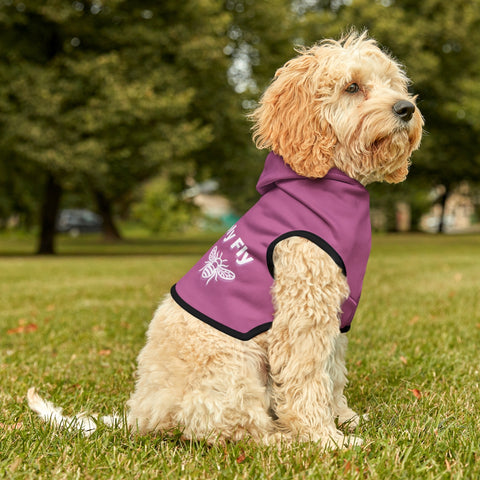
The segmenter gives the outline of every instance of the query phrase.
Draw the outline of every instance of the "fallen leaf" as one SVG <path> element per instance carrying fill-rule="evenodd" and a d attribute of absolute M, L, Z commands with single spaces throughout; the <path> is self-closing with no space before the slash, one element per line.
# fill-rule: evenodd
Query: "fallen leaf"
<path fill-rule="evenodd" d="M 237 456 L 236 463 L 239 464 L 240 464 L 244 462 L 246 458 L 246 455 L 244 451 L 242 451 L 242 452 L 239 456 L 238 458 Z"/>
<path fill-rule="evenodd" d="M 417 389 L 410 389 L 412 390 L 408 390 L 418 399 L 421 399 L 422 397 L 422 393 Z"/>
<path fill-rule="evenodd" d="M 7 330 L 7 334 L 30 333 L 35 331 L 39 328 L 38 327 L 37 325 L 33 323 L 28 323 L 30 324 L 20 325 L 17 327 Z"/>
<path fill-rule="evenodd" d="M 404 356 L 400 356 L 400 361 L 405 365 L 407 365 L 408 361 L 407 360 Z"/>
<path fill-rule="evenodd" d="M 109 349 L 103 349 L 98 352 L 99 355 L 104 356 L 109 356 L 111 354 L 111 350 Z"/>
<path fill-rule="evenodd" d="M 226 461 L 227 460 L 229 455 L 228 454 L 227 448 L 225 444 L 223 445 L 224 455 L 224 461 Z"/>
<path fill-rule="evenodd" d="M 344 473 L 347 473 L 351 471 L 352 469 L 353 468 L 356 473 L 358 473 L 360 472 L 360 468 L 359 467 L 354 465 L 349 461 L 345 461 L 344 464 Z"/>
<path fill-rule="evenodd" d="M 419 315 L 415 315 L 409 322 L 409 325 L 413 325 L 417 323 L 418 323 L 419 319 L 420 319 Z"/>
<path fill-rule="evenodd" d="M 13 473 L 18 469 L 22 462 L 22 458 L 21 457 L 17 457 L 9 466 L 9 469 L 11 473 Z"/>
<path fill-rule="evenodd" d="M 9 431 L 19 430 L 23 428 L 23 424 L 22 422 L 18 422 L 14 424 L 10 424 L 0 423 L 0 429 L 4 430 Z"/>
<path fill-rule="evenodd" d="M 77 390 L 81 388 L 81 385 L 79 384 L 73 384 L 67 387 L 67 392 L 71 392 L 75 390 Z"/>

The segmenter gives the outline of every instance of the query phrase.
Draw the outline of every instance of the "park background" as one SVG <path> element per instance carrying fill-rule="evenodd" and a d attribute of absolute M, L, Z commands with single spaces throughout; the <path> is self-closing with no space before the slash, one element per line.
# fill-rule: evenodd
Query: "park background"
<path fill-rule="evenodd" d="M 480 455 L 478 346 L 480 342 L 480 237 L 478 233 L 480 172 L 480 1 L 476 0 L 250 0 L 142 1 L 0 0 L 0 478 L 145 478 L 281 478 L 464 479 L 480 477 Z M 266 154 L 253 148 L 247 116 L 279 66 L 296 53 L 293 46 L 339 36 L 353 27 L 366 30 L 405 65 L 426 124 L 421 149 L 414 154 L 410 176 L 402 185 L 370 185 L 375 233 L 362 298 L 350 336 L 348 401 L 356 411 L 370 415 L 355 433 L 366 440 L 360 449 L 324 453 L 315 445 L 261 447 L 246 443 L 208 446 L 201 442 L 182 442 L 180 434 L 134 437 L 124 430 L 101 428 L 88 439 L 72 431 L 58 432 L 40 422 L 25 406 L 26 389 L 35 385 L 44 397 L 64 407 L 66 415 L 83 410 L 105 414 L 121 410 L 134 386 L 136 358 L 155 307 L 174 282 L 196 262 L 224 228 L 256 200 L 255 185 Z M 76 236 L 55 233 L 59 212 L 79 208 L 95 212 L 102 218 L 102 232 Z M 213 200 L 217 213 L 212 217 L 199 207 Z M 423 227 L 432 233 L 405 232 Z"/>
<path fill-rule="evenodd" d="M 338 38 L 350 29 L 368 30 L 390 53 L 404 63 L 426 123 L 422 149 L 414 155 L 409 181 L 399 186 L 371 185 L 373 227 L 377 230 L 465 231 L 478 221 L 480 200 L 480 47 L 480 7 L 478 1 L 414 0 L 269 0 L 135 1 L 27 1 L 1 0 L 0 13 L 0 228 L 10 232 L 27 231 L 36 236 L 36 252 L 54 253 L 56 223 L 61 209 L 86 208 L 102 216 L 104 238 L 118 241 L 132 224 L 154 233 L 212 227 L 223 228 L 256 200 L 255 184 L 267 153 L 255 150 L 247 118 L 278 67 L 295 54 L 294 46 L 310 45 L 325 37 Z"/>

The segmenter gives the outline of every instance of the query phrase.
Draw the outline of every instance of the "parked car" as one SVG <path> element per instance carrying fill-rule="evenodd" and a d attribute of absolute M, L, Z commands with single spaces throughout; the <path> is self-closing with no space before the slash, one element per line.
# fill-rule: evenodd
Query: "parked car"
<path fill-rule="evenodd" d="M 101 232 L 103 221 L 101 217 L 92 211 L 85 209 L 64 209 L 59 214 L 56 225 L 56 231 L 62 233 L 68 233 L 72 236 L 76 237 L 82 233 L 86 233 Z"/>

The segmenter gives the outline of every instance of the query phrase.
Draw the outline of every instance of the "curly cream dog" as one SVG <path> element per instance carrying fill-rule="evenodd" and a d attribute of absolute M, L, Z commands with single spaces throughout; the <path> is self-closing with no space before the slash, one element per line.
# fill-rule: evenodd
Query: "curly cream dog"
<path fill-rule="evenodd" d="M 269 245 L 272 278 L 268 287 L 268 301 L 259 299 L 257 324 L 244 327 L 232 327 L 233 317 L 255 316 L 256 305 L 253 299 L 253 314 L 233 303 L 222 320 L 206 310 L 215 310 L 223 297 L 221 288 L 234 288 L 242 273 L 251 269 L 244 288 L 267 268 L 261 265 L 245 238 L 239 236 L 241 227 L 231 229 L 190 272 L 191 280 L 201 282 L 203 307 L 195 305 L 187 298 L 190 284 L 182 289 L 182 279 L 158 308 L 148 330 L 147 343 L 139 355 L 136 388 L 128 403 L 128 425 L 137 432 L 165 432 L 180 427 L 185 438 L 220 441 L 250 438 L 263 443 L 314 441 L 325 447 L 359 444 L 362 440 L 342 434 L 335 421 L 355 428 L 360 417 L 348 407 L 344 392 L 346 382 L 345 354 L 348 337 L 339 329 L 350 322 L 356 307 L 349 304 L 353 288 L 360 289 L 369 249 L 368 238 L 369 225 L 358 225 L 366 239 L 363 251 L 357 251 L 342 238 L 324 242 L 318 233 L 306 233 L 296 214 L 288 216 L 289 207 L 275 203 L 275 217 L 286 216 L 287 232 Z M 309 204 L 299 216 L 310 215 L 317 190 L 321 203 L 325 203 L 321 185 L 340 185 L 362 196 L 365 185 L 374 181 L 401 182 L 407 177 L 410 155 L 420 144 L 423 121 L 414 99 L 408 94 L 408 80 L 401 66 L 364 35 L 353 33 L 339 41 L 326 40 L 309 49 L 302 49 L 299 55 L 281 67 L 252 115 L 256 145 L 273 151 L 266 160 L 288 176 L 285 186 L 308 185 Z M 31 389 L 29 393 L 30 406 L 45 417 L 55 411 Z M 364 263 L 355 286 L 348 277 L 357 256 Z M 353 202 L 348 209 L 349 222 L 362 217 Z M 346 226 L 341 235 L 349 243 L 357 239 Z M 343 204 L 340 196 L 327 205 Z M 282 186 L 282 195 L 295 197 L 295 191 L 285 193 Z M 216 293 L 207 301 L 209 287 Z M 267 208 L 263 218 L 271 221 Z M 268 307 L 274 317 L 268 318 Z"/>

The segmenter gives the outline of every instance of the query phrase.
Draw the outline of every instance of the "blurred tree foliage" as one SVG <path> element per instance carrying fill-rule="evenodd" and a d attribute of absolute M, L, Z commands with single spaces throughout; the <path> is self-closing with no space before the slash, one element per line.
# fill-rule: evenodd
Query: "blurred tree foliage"
<path fill-rule="evenodd" d="M 154 233 L 181 231 L 190 226 L 192 222 L 192 217 L 198 216 L 198 211 L 192 203 L 183 202 L 180 195 L 173 190 L 171 182 L 166 178 L 158 176 L 143 185 L 141 200 L 132 204 L 132 212 L 133 218 L 143 225 L 150 231 Z"/>
<path fill-rule="evenodd" d="M 242 3 L 211 0 L 178 2 L 174 0 L 129 2 L 124 0 L 106 2 L 53 0 L 41 1 L 0 1 L 0 40 L 3 46 L 0 56 L 0 171 L 9 181 L 1 195 L 2 216 L 14 210 L 30 212 L 35 202 L 41 202 L 41 233 L 39 252 L 53 253 L 53 226 L 63 190 L 88 186 L 111 236 L 118 235 L 111 214 L 114 203 L 127 201 L 139 183 L 157 174 L 167 175 L 178 190 L 183 187 L 184 178 L 214 175 L 226 179 L 224 185 L 238 191 L 251 165 L 249 133 L 242 106 L 242 98 L 227 81 L 231 58 L 238 58 L 247 41 L 244 26 L 252 23 L 251 43 L 261 42 L 262 32 L 255 33 L 257 17 L 255 8 L 247 14 Z M 13 202 L 10 198 L 25 189 L 29 191 Z M 261 20 L 272 21 L 271 14 Z"/>
<path fill-rule="evenodd" d="M 446 187 L 443 202 L 456 184 L 464 180 L 480 182 L 480 151 L 479 147 L 480 117 L 480 0 L 474 0 L 376 0 L 331 1 L 299 0 L 306 10 L 300 21 L 301 36 L 308 44 L 323 36 L 338 36 L 353 25 L 360 30 L 364 28 L 406 66 L 407 73 L 413 81 L 412 92 L 418 95 L 418 104 L 425 119 L 425 134 L 420 150 L 414 154 L 411 172 L 406 186 L 371 185 L 372 201 L 380 206 L 389 204 L 396 198 L 407 195 L 415 205 L 416 199 L 416 190 L 442 184 Z"/>
<path fill-rule="evenodd" d="M 212 128 L 188 113 L 196 92 L 189 79 L 191 72 L 179 65 L 178 58 L 198 57 L 198 42 L 203 35 L 212 47 L 200 56 L 213 67 L 218 59 L 223 60 L 221 53 L 226 19 L 218 14 L 218 4 L 206 1 L 197 7 L 195 2 L 184 2 L 184 11 L 178 14 L 175 2 L 141 2 L 130 3 L 123 1 L 109 2 L 108 8 L 97 2 L 73 2 L 50 0 L 46 2 L 4 2 L 0 10 L 0 33 L 2 44 L 9 47 L 2 49 L 0 75 L 2 163 L 15 159 L 24 169 L 40 171 L 35 182 L 44 184 L 40 253 L 53 252 L 52 231 L 62 189 L 81 182 L 93 192 L 112 236 L 116 234 L 110 215 L 111 203 L 130 193 L 140 181 L 148 178 L 164 164 L 174 165 L 177 173 L 187 174 L 189 154 L 212 140 Z M 189 26 L 185 20 L 172 18 L 182 14 L 190 20 Z M 182 53 L 172 56 L 173 46 Z M 205 17 L 211 17 L 211 22 L 204 22 Z"/>
<path fill-rule="evenodd" d="M 54 252 L 54 220 L 64 191 L 88 190 L 112 237 L 118 235 L 113 219 L 114 206 L 130 204 L 137 186 L 156 176 L 168 181 L 172 192 L 177 193 L 185 187 L 185 179 L 215 178 L 241 211 L 255 199 L 254 186 L 266 154 L 254 149 L 245 115 L 275 72 L 293 53 L 293 44 L 311 44 L 324 37 L 338 37 L 351 27 L 365 28 L 405 64 L 427 124 L 422 149 L 416 154 L 409 183 L 424 188 L 441 182 L 448 190 L 463 178 L 480 178 L 480 157 L 477 140 L 480 127 L 480 48 L 480 0 L 268 0 L 193 0 L 177 1 L 77 0 L 0 0 L 0 194 L 0 219 L 21 212 L 26 224 L 41 224 L 39 252 Z M 408 189 L 374 186 L 371 194 L 380 203 L 390 203 L 398 195 L 410 194 Z"/>

